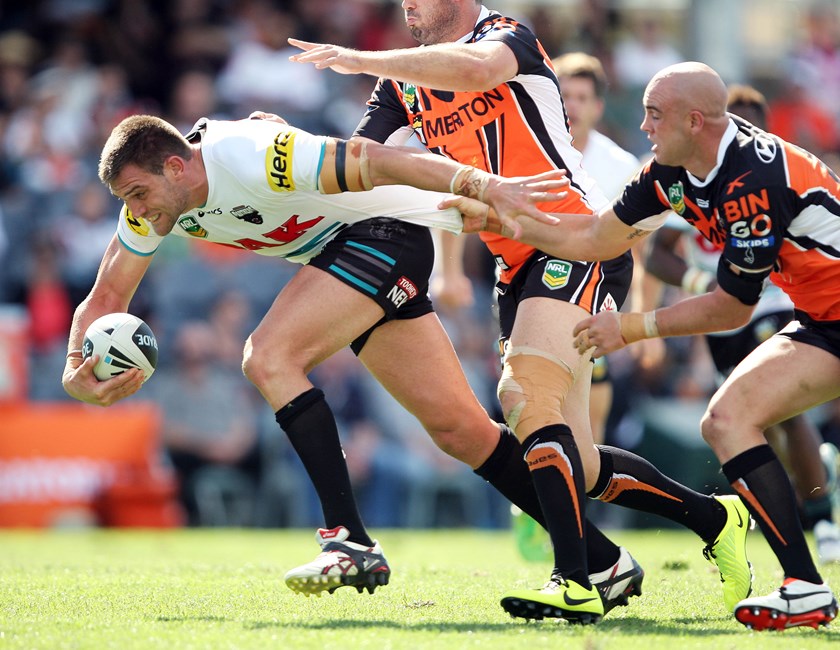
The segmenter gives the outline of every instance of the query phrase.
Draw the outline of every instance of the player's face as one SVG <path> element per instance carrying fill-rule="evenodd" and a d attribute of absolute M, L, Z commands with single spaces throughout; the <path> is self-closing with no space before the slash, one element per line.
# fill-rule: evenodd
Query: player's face
<path fill-rule="evenodd" d="M 163 175 L 154 174 L 130 163 L 124 167 L 111 186 L 112 193 L 124 201 L 132 214 L 145 220 L 150 223 L 155 233 L 161 236 L 168 234 L 172 229 L 180 216 L 189 210 L 188 190 L 174 180 L 171 170 L 165 164 Z"/>
<path fill-rule="evenodd" d="M 603 113 L 603 101 L 596 95 L 593 80 L 582 77 L 564 76 L 559 78 L 561 91 L 567 115 L 569 119 L 571 133 L 574 138 L 585 138 L 591 130 L 595 128 Z"/>
<path fill-rule="evenodd" d="M 679 103 L 669 98 L 666 87 L 654 80 L 645 91 L 644 99 L 645 117 L 640 127 L 647 135 L 649 140 L 652 144 L 652 152 L 656 161 L 663 165 L 680 166 L 691 154 L 692 147 L 688 125 L 687 115 L 681 109 Z"/>
<path fill-rule="evenodd" d="M 458 14 L 459 6 L 449 0 L 403 0 L 402 4 L 405 14 L 406 23 L 412 35 L 419 43 L 427 45 L 431 44 L 454 41 L 464 34 L 452 34 L 453 26 L 457 27 L 460 23 Z"/>

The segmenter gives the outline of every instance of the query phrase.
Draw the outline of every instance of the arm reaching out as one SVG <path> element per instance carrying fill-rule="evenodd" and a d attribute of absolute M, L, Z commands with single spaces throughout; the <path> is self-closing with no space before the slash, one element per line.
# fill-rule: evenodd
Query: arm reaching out
<path fill-rule="evenodd" d="M 288 57 L 293 62 L 313 64 L 317 69 L 330 69 L 342 74 L 367 74 L 411 83 L 440 90 L 475 92 L 489 90 L 515 77 L 518 72 L 518 62 L 511 48 L 501 42 L 488 40 L 470 44 L 460 43 L 440 43 L 418 48 L 410 48 L 380 51 L 361 51 L 330 44 L 314 43 L 288 38 L 289 44 L 304 51 Z"/>
<path fill-rule="evenodd" d="M 560 199 L 564 194 L 557 191 L 569 186 L 564 170 L 554 170 L 530 177 L 505 178 L 465 165 L 461 165 L 444 157 L 409 147 L 395 147 L 378 144 L 363 138 L 354 138 L 348 141 L 328 139 L 319 181 L 322 193 L 330 194 L 345 191 L 361 191 L 384 185 L 400 184 L 437 192 L 449 192 L 477 200 L 480 204 L 492 207 L 499 223 L 517 235 L 521 228 L 518 217 L 529 217 L 523 221 L 537 220 L 547 224 L 555 223 L 555 218 L 539 210 L 535 204 Z"/>
<path fill-rule="evenodd" d="M 643 313 L 602 312 L 579 322 L 573 330 L 574 344 L 581 354 L 594 347 L 593 356 L 597 358 L 619 349 L 632 342 L 650 338 L 673 336 L 682 336 L 729 330 L 745 325 L 749 320 L 755 305 L 746 305 L 719 287 L 709 293 L 685 299 L 670 306 Z"/>

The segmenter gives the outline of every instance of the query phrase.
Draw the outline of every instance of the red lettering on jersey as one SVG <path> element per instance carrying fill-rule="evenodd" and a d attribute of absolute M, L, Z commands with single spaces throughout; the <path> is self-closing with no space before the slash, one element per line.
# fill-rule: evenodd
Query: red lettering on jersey
<path fill-rule="evenodd" d="M 724 202 L 723 207 L 724 214 L 728 223 L 732 223 L 739 220 L 764 212 L 768 212 L 770 208 L 770 203 L 768 194 L 766 189 L 762 189 L 759 195 L 752 193 Z"/>
<path fill-rule="evenodd" d="M 300 215 L 294 215 L 280 226 L 274 230 L 263 234 L 264 237 L 280 242 L 284 244 L 293 241 L 303 235 L 312 227 L 322 220 L 325 217 L 321 216 L 300 223 L 297 221 Z"/>
<path fill-rule="evenodd" d="M 254 251 L 266 248 L 277 247 L 282 244 L 274 244 L 260 241 L 249 238 L 237 239 L 235 243 L 248 250 Z"/>
<path fill-rule="evenodd" d="M 728 223 L 731 223 L 739 220 L 743 217 L 739 204 L 737 200 L 732 200 L 724 202 L 723 209 L 725 217 Z"/>

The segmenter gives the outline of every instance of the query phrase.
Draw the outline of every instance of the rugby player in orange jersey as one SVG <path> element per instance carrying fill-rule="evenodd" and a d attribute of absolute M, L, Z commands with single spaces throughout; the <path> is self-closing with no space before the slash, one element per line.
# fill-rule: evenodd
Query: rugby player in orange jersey
<path fill-rule="evenodd" d="M 586 502 L 589 496 L 665 516 L 694 530 L 706 543 L 707 555 L 720 569 L 727 608 L 749 595 L 752 577 L 745 550 L 747 511 L 737 497 L 709 497 L 693 491 L 661 474 L 647 461 L 621 449 L 594 446 L 588 414 L 591 355 L 579 355 L 573 345 L 572 328 L 583 316 L 605 310 L 617 310 L 626 297 L 633 269 L 630 253 L 597 264 L 580 262 L 574 253 L 558 259 L 522 242 L 493 233 L 481 234 L 496 260 L 500 276 L 497 287 L 504 368 L 498 389 L 502 410 L 518 441 L 515 446 L 503 440 L 492 456 L 495 464 L 477 467 L 475 472 L 492 482 L 500 471 L 513 471 L 523 454 L 528 464 L 554 550 L 552 577 L 541 590 L 515 590 L 503 595 L 501 604 L 509 614 L 526 618 L 557 617 L 580 623 L 596 623 L 605 612 L 598 590 L 594 585 L 616 560 L 621 580 L 612 586 L 631 596 L 640 592 L 641 570 L 626 550 L 594 548 L 587 543 Z M 466 165 L 508 176 L 566 168 L 571 183 L 564 198 L 540 206 L 546 211 L 575 212 L 588 219 L 607 201 L 581 167 L 581 155 L 572 145 L 556 75 L 541 44 L 527 27 L 472 0 L 403 0 L 408 29 L 424 47 L 368 53 L 290 39 L 291 44 L 304 50 L 290 59 L 347 74 L 366 73 L 380 77 L 356 134 L 379 142 L 397 142 L 414 134 L 431 150 Z"/>
<path fill-rule="evenodd" d="M 737 366 L 713 397 L 701 423 L 702 434 L 721 462 L 724 473 L 755 519 L 783 568 L 784 583 L 769 595 L 743 599 L 733 608 L 737 620 L 756 630 L 827 624 L 837 616 L 837 600 L 815 567 L 799 520 L 795 493 L 783 466 L 767 442 L 763 432 L 772 425 L 840 396 L 840 182 L 836 174 L 814 155 L 726 112 L 728 90 L 718 74 L 704 63 L 690 62 L 664 68 L 649 82 L 644 95 L 645 116 L 641 126 L 651 142 L 654 157 L 613 204 L 593 219 L 560 214 L 561 224 L 543 229 L 524 224 L 522 240 L 558 255 L 574 254 L 590 261 L 614 256 L 660 227 L 672 209 L 722 249 L 714 290 L 647 313 L 603 313 L 584 319 L 573 329 L 579 354 L 601 356 L 642 338 L 690 335 L 729 330 L 747 324 L 768 277 L 793 300 L 796 321 L 760 345 Z M 480 205 L 465 220 L 467 230 L 504 231 Z M 448 201 L 441 205 L 457 205 L 464 215 L 472 204 Z"/>

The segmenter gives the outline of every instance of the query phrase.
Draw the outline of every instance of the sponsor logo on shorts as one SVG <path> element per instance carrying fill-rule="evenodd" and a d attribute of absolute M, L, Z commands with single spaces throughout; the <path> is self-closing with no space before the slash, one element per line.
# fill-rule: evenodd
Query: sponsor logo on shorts
<path fill-rule="evenodd" d="M 418 291 L 414 283 L 404 276 L 401 276 L 387 294 L 387 298 L 398 308 L 417 295 Z"/>
<path fill-rule="evenodd" d="M 290 192 L 295 190 L 295 185 L 292 174 L 292 153 L 294 146 L 295 133 L 291 131 L 280 132 L 275 138 L 273 147 L 268 148 L 266 152 L 266 176 L 269 187 L 276 192 Z"/>
<path fill-rule="evenodd" d="M 208 234 L 207 230 L 200 226 L 196 220 L 196 219 L 191 216 L 186 216 L 179 219 L 178 224 L 188 235 L 198 238 L 206 238 Z"/>
<path fill-rule="evenodd" d="M 127 206 L 124 209 L 124 216 L 126 223 L 131 230 L 137 234 L 144 237 L 148 236 L 150 231 L 148 223 L 142 219 L 134 216 Z"/>
<path fill-rule="evenodd" d="M 549 289 L 553 290 L 561 288 L 567 285 L 572 268 L 571 263 L 563 260 L 551 260 L 546 263 L 543 276 L 542 281 Z"/>
<path fill-rule="evenodd" d="M 397 286 L 404 290 L 408 295 L 409 299 L 413 299 L 417 295 L 418 291 L 415 285 L 405 276 L 401 276 L 397 281 Z"/>

